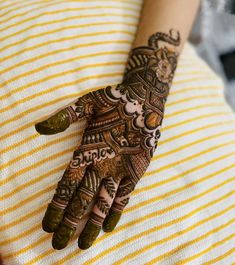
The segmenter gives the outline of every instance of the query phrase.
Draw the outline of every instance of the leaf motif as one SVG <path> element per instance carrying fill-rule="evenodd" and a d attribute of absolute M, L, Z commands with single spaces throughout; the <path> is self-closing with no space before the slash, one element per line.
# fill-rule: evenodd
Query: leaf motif
<path fill-rule="evenodd" d="M 97 206 L 101 212 L 104 212 L 102 213 L 108 214 L 108 212 L 110 207 L 109 205 L 103 197 L 99 197 L 97 202 Z"/>
<path fill-rule="evenodd" d="M 123 185 L 119 187 L 119 189 L 117 195 L 119 197 L 125 196 L 132 192 L 134 189 L 135 185 L 133 183 L 129 182 L 129 183 Z"/>
<path fill-rule="evenodd" d="M 115 186 L 113 182 L 112 178 L 108 178 L 104 180 L 104 186 L 108 193 L 111 198 L 113 198 L 115 193 Z"/>
<path fill-rule="evenodd" d="M 130 197 L 128 197 L 120 201 L 125 207 L 128 203 L 130 198 Z"/>

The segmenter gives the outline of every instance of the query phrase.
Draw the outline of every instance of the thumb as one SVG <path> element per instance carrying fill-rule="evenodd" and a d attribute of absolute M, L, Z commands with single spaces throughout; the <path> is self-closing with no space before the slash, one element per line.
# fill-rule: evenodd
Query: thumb
<path fill-rule="evenodd" d="M 94 108 L 94 105 L 91 97 L 88 93 L 80 98 L 73 104 L 68 107 L 65 108 L 56 113 L 52 116 L 45 120 L 36 124 L 35 127 L 36 131 L 41 134 L 47 135 L 56 134 L 65 131 L 70 125 L 71 124 L 81 118 L 85 118 L 88 119 L 92 116 Z"/>
<path fill-rule="evenodd" d="M 70 107 L 62 109 L 62 110 L 56 113 L 47 119 L 43 121 L 36 124 L 35 123 L 35 128 L 37 132 L 41 134 L 48 135 L 55 134 L 66 130 L 70 125 L 73 121 L 71 118 L 70 110 L 71 106 Z M 77 116 L 73 116 L 74 118 Z"/>

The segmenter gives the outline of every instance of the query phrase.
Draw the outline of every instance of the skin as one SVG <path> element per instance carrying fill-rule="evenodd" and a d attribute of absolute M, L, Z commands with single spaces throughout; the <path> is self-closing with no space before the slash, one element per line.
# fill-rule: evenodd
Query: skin
<path fill-rule="evenodd" d="M 63 249 L 69 243 L 81 221 L 86 216 L 87 220 L 83 229 L 79 234 L 78 243 L 79 248 L 86 249 L 92 245 L 102 229 L 106 232 L 113 231 L 121 217 L 123 210 L 129 202 L 130 196 L 136 185 L 146 171 L 156 148 L 160 133 L 160 129 L 164 115 L 165 105 L 177 65 L 178 58 L 195 17 L 200 1 L 194 0 L 145 0 L 138 30 L 126 67 L 122 82 L 115 86 L 110 86 L 87 94 L 80 98 L 72 105 L 58 112 L 46 120 L 35 125 L 36 130 L 41 134 L 47 135 L 60 133 L 68 128 L 70 124 L 84 118 L 87 123 L 80 146 L 74 152 L 73 157 L 57 185 L 56 191 L 47 209 L 42 222 L 42 227 L 46 232 L 53 233 L 52 246 L 56 249 Z M 91 210 L 87 216 L 87 211 L 90 206 Z M 185 16 L 179 15 L 184 11 Z"/>

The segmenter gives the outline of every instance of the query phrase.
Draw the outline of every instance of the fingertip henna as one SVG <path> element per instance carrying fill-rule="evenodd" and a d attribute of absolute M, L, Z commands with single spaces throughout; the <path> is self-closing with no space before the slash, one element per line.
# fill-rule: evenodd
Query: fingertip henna
<path fill-rule="evenodd" d="M 64 211 L 60 209 L 53 207 L 53 205 L 49 204 L 46 211 L 42 221 L 42 227 L 45 232 L 52 233 L 57 229 L 60 223 L 63 218 Z"/>
<path fill-rule="evenodd" d="M 47 119 L 47 120 L 37 123 L 35 126 L 36 131 L 40 134 L 46 135 L 50 135 L 59 133 L 64 131 L 69 127 L 71 123 L 70 116 L 67 110 L 65 109 L 63 109 Z"/>
<path fill-rule="evenodd" d="M 76 231 L 76 228 L 69 225 L 63 222 L 59 225 L 59 226 L 57 230 L 54 232 L 52 240 L 52 245 L 54 249 L 60 250 L 64 248 L 68 245 L 69 242 L 72 238 Z"/>
<path fill-rule="evenodd" d="M 102 228 L 104 232 L 112 232 L 116 226 L 120 219 L 122 214 L 123 213 L 115 211 L 112 209 L 110 209 L 109 212 L 104 221 L 103 224 Z"/>
<path fill-rule="evenodd" d="M 91 220 L 93 219 L 89 219 L 86 224 L 85 227 L 81 233 L 78 240 L 78 246 L 80 249 L 84 249 L 84 250 L 90 247 L 92 247 L 91 246 L 98 236 L 101 230 L 101 226 L 96 224 Z M 91 216 L 93 216 L 96 214 L 92 213 Z"/>
<path fill-rule="evenodd" d="M 78 241 L 79 248 L 86 249 L 92 245 L 102 228 L 106 232 L 113 231 L 120 219 L 123 211 L 129 201 L 130 195 L 137 183 L 147 170 L 156 147 L 160 134 L 160 129 L 164 115 L 165 105 L 177 65 L 179 55 L 176 48 L 180 42 L 180 36 L 178 32 L 171 30 L 168 34 L 158 32 L 149 37 L 149 46 L 143 46 L 132 49 L 125 71 L 123 82 L 116 86 L 111 86 L 89 93 L 81 98 L 73 105 L 56 114 L 47 120 L 34 126 L 38 132 L 44 134 L 53 134 L 65 130 L 71 123 L 80 118 L 86 118 L 88 121 L 79 150 L 75 151 L 73 159 L 68 168 L 65 175 L 59 183 L 52 204 L 58 208 L 65 210 L 64 216 L 57 210 L 47 210 L 43 223 L 44 231 L 54 232 L 52 244 L 55 249 L 61 249 L 65 247 L 73 235 L 77 225 L 102 182 L 103 193 L 98 196 L 94 209 L 81 234 Z M 47 220 L 53 219 L 52 224 Z M 82 179 L 82 184 L 78 186 Z"/>

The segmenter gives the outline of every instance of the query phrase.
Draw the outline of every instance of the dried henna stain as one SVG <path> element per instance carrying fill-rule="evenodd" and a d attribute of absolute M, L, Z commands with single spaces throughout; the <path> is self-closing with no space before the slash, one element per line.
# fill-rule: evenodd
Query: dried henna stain
<path fill-rule="evenodd" d="M 89 93 L 78 99 L 74 106 L 66 108 L 68 112 L 50 119 L 49 123 L 54 131 L 62 131 L 58 126 L 58 117 L 66 119 L 62 124 L 63 128 L 67 126 L 68 120 L 70 124 L 80 118 L 87 118 L 88 121 L 80 147 L 74 153 L 73 159 L 67 169 L 62 179 L 58 184 L 56 192 L 51 203 L 54 208 L 66 209 L 62 223 L 66 224 L 58 234 L 61 238 L 63 230 L 67 237 L 66 226 L 75 228 L 90 201 L 99 191 L 101 185 L 107 194 L 98 196 L 94 209 L 79 239 L 80 244 L 83 249 L 89 247 L 98 235 L 102 225 L 106 231 L 112 231 L 120 218 L 122 211 L 129 201 L 130 194 L 134 189 L 137 183 L 146 171 L 158 142 L 164 111 L 165 104 L 177 65 L 178 55 L 175 48 L 180 44 L 180 33 L 171 29 L 169 34 L 158 32 L 149 37 L 148 45 L 135 48 L 130 52 L 122 83 L 114 87 L 109 86 L 103 89 Z M 109 201 L 105 200 L 109 195 Z M 54 220 L 46 220 L 50 223 Z M 112 206 L 109 204 L 113 200 Z M 69 230 L 68 234 L 73 233 Z"/>

